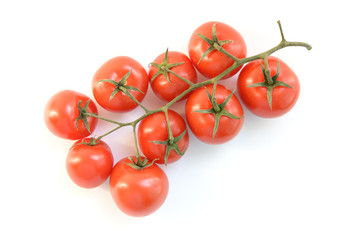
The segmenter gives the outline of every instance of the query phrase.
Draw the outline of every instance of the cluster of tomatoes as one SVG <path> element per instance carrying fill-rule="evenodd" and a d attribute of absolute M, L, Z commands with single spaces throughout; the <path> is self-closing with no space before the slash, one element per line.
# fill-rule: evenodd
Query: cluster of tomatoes
<path fill-rule="evenodd" d="M 244 121 L 242 105 L 234 93 L 221 84 L 217 84 L 220 78 L 214 84 L 202 85 L 197 78 L 197 71 L 208 79 L 212 79 L 222 74 L 221 80 L 232 77 L 241 70 L 238 77 L 237 88 L 241 101 L 251 112 L 261 117 L 278 117 L 289 111 L 294 105 L 299 95 L 299 82 L 294 72 L 282 61 L 271 56 L 266 61 L 253 61 L 244 66 L 240 65 L 228 71 L 234 63 L 234 59 L 244 59 L 247 52 L 245 43 L 241 35 L 233 28 L 221 22 L 208 22 L 196 28 L 189 41 L 189 57 L 181 52 L 167 51 L 159 56 L 152 62 L 148 72 L 133 58 L 122 56 L 113 58 L 103 64 L 95 73 L 92 82 L 92 91 L 97 104 L 110 111 L 119 113 L 130 111 L 139 106 L 146 112 L 143 117 L 132 123 L 119 123 L 114 121 L 117 127 L 114 131 L 124 126 L 133 126 L 137 155 L 125 157 L 114 165 L 112 152 L 108 145 L 100 138 L 89 137 L 96 127 L 99 119 L 111 121 L 98 116 L 97 105 L 87 96 L 71 90 L 65 90 L 57 93 L 48 102 L 45 109 L 45 122 L 50 131 L 61 138 L 77 140 L 70 149 L 66 161 L 66 169 L 71 179 L 80 187 L 91 188 L 101 185 L 110 177 L 109 181 L 111 194 L 120 211 L 132 216 L 146 216 L 157 210 L 164 202 L 168 194 L 169 184 L 167 176 L 157 164 L 165 164 L 177 161 L 185 152 L 189 144 L 187 125 L 199 140 L 211 144 L 219 144 L 229 141 L 239 133 Z M 185 101 L 185 120 L 180 114 L 167 108 L 162 108 L 156 111 L 147 109 L 142 103 L 150 84 L 155 94 L 167 104 L 179 101 Z M 270 74 L 264 70 L 264 65 L 270 70 L 271 84 L 265 78 Z M 140 155 L 137 143 L 143 155 Z M 229 57 L 225 52 L 234 56 Z"/>

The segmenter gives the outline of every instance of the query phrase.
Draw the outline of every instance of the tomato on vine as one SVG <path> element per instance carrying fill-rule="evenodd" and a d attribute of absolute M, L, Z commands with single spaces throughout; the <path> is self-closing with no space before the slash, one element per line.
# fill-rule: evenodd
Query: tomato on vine
<path fill-rule="evenodd" d="M 242 128 L 244 117 L 242 105 L 233 92 L 219 84 L 220 80 L 231 77 L 241 69 L 243 64 L 248 63 L 239 74 L 237 86 L 241 100 L 250 111 L 261 117 L 276 117 L 286 113 L 292 108 L 298 99 L 300 88 L 299 82 L 294 72 L 282 61 L 269 55 L 283 48 L 293 46 L 299 46 L 311 49 L 311 45 L 303 42 L 290 42 L 285 39 L 280 22 L 278 21 L 281 37 L 280 43 L 265 52 L 246 58 L 246 45 L 240 33 L 228 25 L 220 22 L 207 22 L 197 28 L 192 35 L 188 44 L 190 61 L 183 53 L 168 50 L 156 58 L 151 64 L 148 75 L 143 67 L 132 58 L 123 56 L 113 58 L 103 64 L 95 73 L 92 82 L 92 91 L 97 102 L 105 109 L 116 112 L 127 112 L 139 106 L 145 111 L 143 115 L 130 122 L 122 122 L 99 116 L 95 103 L 88 97 L 75 91 L 67 90 L 58 93 L 51 98 L 46 106 L 44 116 L 45 122 L 50 131 L 60 137 L 68 139 L 80 139 L 70 148 L 66 160 L 66 169 L 73 182 L 84 188 L 92 188 L 100 185 L 110 176 L 109 183 L 111 195 L 117 207 L 126 214 L 137 217 L 146 216 L 154 212 L 164 204 L 169 190 L 169 182 L 167 176 L 157 163 L 169 163 L 177 161 L 185 152 L 189 144 L 189 136 L 184 118 L 169 108 L 177 102 L 187 98 L 185 105 L 185 118 L 191 130 L 200 141 L 210 144 L 220 144 L 232 140 Z M 136 155 L 122 159 L 113 166 L 114 161 L 110 148 L 100 139 L 126 126 L 132 126 Z M 157 109 L 149 109 L 141 103 L 148 89 L 149 79 L 154 93 L 168 103 Z M 98 119 L 115 124 L 114 128 L 96 138 L 85 138 L 95 130 Z M 197 83 L 197 75 L 194 67 L 209 80 Z M 140 156 L 140 149 L 145 157 Z M 264 59 L 255 62 L 254 59 Z"/>
<path fill-rule="evenodd" d="M 141 217 L 146 216 L 154 212 L 162 206 L 165 201 L 168 194 L 169 186 L 168 178 L 162 169 L 155 164 L 151 164 L 144 167 L 135 168 L 130 165 L 137 165 L 138 161 L 148 161 L 143 157 L 138 157 L 132 156 L 130 157 L 121 159 L 114 167 L 111 173 L 109 182 L 110 186 L 110 191 L 113 199 L 118 208 L 123 212 L 128 215 L 136 217 Z"/>
<path fill-rule="evenodd" d="M 244 119 L 243 116 L 243 109 L 239 101 L 233 93 L 224 86 L 217 84 L 215 98 L 211 94 L 213 91 L 213 85 L 208 85 L 194 90 L 190 95 L 186 103 L 185 109 L 187 122 L 191 130 L 200 141 L 211 144 L 220 144 L 228 141 L 234 138 L 238 134 L 242 127 Z"/>
<path fill-rule="evenodd" d="M 157 96 L 161 99 L 169 102 L 184 91 L 189 88 L 190 85 L 197 82 L 197 74 L 195 69 L 190 59 L 184 54 L 180 52 L 174 51 L 167 51 L 158 56 L 151 64 L 149 71 L 149 76 L 151 83 L 152 89 Z M 188 95 L 187 93 L 181 100 L 184 100 Z"/>
<path fill-rule="evenodd" d="M 101 140 L 97 140 L 93 138 L 86 138 L 77 141 L 73 144 L 68 153 L 66 160 L 66 169 L 70 178 L 75 183 L 79 186 L 85 188 L 93 188 L 98 186 L 105 182 L 109 176 L 113 166 L 113 156 L 111 150 L 107 144 Z"/>
<path fill-rule="evenodd" d="M 96 105 L 90 98 L 83 94 L 72 90 L 64 90 L 57 93 L 49 99 L 45 107 L 44 116 L 45 123 L 49 130 L 55 135 L 62 138 L 76 140 L 90 135 L 94 130 L 98 122 L 98 118 L 88 117 L 82 113 L 87 112 L 97 114 L 98 112 Z"/>
<path fill-rule="evenodd" d="M 151 161 L 157 159 L 156 163 L 161 164 L 165 164 L 174 162 L 181 158 L 185 152 L 189 144 L 189 137 L 185 121 L 179 114 L 172 110 L 168 110 L 168 116 L 171 133 L 169 137 L 169 133 L 166 116 L 164 112 L 159 112 L 152 114 L 141 121 L 138 128 L 138 138 L 139 146 L 144 155 Z"/>
<path fill-rule="evenodd" d="M 126 112 L 132 110 L 137 107 L 139 103 L 141 103 L 144 98 L 148 88 L 148 77 L 147 73 L 140 63 L 130 57 L 124 56 L 119 56 L 111 59 L 104 63 L 95 73 L 92 82 L 92 89 L 94 97 L 98 104 L 109 111 L 120 112 Z"/>
<path fill-rule="evenodd" d="M 188 44 L 189 55 L 197 70 L 203 75 L 208 78 L 212 78 L 222 73 L 234 63 L 234 60 L 225 55 L 222 51 L 224 50 L 237 58 L 245 58 L 247 53 L 246 43 L 238 31 L 226 24 L 219 22 L 207 22 L 198 27 L 193 33 Z M 222 79 L 228 78 L 236 74 L 241 69 L 242 65 L 241 65 L 225 75 Z"/>
<path fill-rule="evenodd" d="M 238 77 L 237 86 L 240 98 L 249 111 L 260 117 L 269 118 L 278 117 L 283 115 L 291 110 L 295 104 L 299 96 L 300 90 L 300 84 L 296 75 L 288 65 L 280 59 L 270 56 L 268 59 L 268 64 L 271 78 L 271 82 L 268 81 L 266 75 L 263 65 L 264 65 L 264 61 L 254 61 L 248 64 L 243 68 Z"/>

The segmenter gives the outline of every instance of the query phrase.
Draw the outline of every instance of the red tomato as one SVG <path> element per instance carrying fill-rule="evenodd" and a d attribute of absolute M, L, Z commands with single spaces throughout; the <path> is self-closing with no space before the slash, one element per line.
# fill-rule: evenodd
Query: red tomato
<path fill-rule="evenodd" d="M 92 81 L 92 88 L 93 94 L 97 102 L 104 108 L 110 111 L 119 112 L 126 112 L 135 108 L 139 105 L 123 92 L 121 90 L 127 89 L 132 96 L 140 102 L 144 99 L 146 93 L 148 88 L 148 77 L 147 73 L 140 63 L 130 57 L 120 56 L 111 59 L 104 63 L 96 72 Z M 125 76 L 125 80 L 122 85 L 117 88 L 114 84 L 106 81 L 99 81 L 105 79 L 119 83 Z M 114 96 L 114 90 L 118 91 Z M 126 78 L 126 76 L 131 71 L 130 75 Z"/>
<path fill-rule="evenodd" d="M 154 212 L 162 206 L 166 199 L 168 193 L 169 185 L 168 179 L 164 171 L 155 164 L 141 169 L 134 169 L 125 163 L 133 163 L 128 158 L 124 158 L 115 165 L 111 173 L 109 182 L 110 186 L 111 195 L 117 206 L 121 211 L 128 215 L 138 217 L 146 216 Z M 132 155 L 131 159 L 136 159 L 136 157 Z M 144 156 L 140 159 L 144 160 Z"/>
<path fill-rule="evenodd" d="M 188 46 L 189 54 L 190 58 L 199 72 L 203 75 L 208 78 L 212 78 L 218 75 L 223 72 L 235 62 L 222 53 L 217 50 L 213 50 L 208 54 L 199 62 L 199 61 L 203 55 L 210 47 L 208 43 L 196 34 L 200 34 L 210 39 L 214 40 L 212 37 L 212 29 L 214 24 L 216 24 L 216 29 L 217 37 L 219 41 L 221 46 L 228 52 L 234 56 L 238 58 L 246 58 L 247 50 L 245 42 L 240 33 L 230 26 L 226 24 L 219 22 L 207 22 L 198 27 L 193 33 L 190 39 Z M 235 74 L 240 70 L 242 66 L 240 66 L 232 71 L 222 78 L 223 79 L 229 78 Z M 233 42 L 221 45 L 221 41 L 225 40 L 232 40 Z"/>
<path fill-rule="evenodd" d="M 239 132 L 243 124 L 244 119 L 242 106 L 236 96 L 232 95 L 229 101 L 226 105 L 225 110 L 241 119 L 233 119 L 226 116 L 222 116 L 220 117 L 218 129 L 213 139 L 213 131 L 215 123 L 215 115 L 210 113 L 200 113 L 195 111 L 211 109 L 212 105 L 207 94 L 206 88 L 211 95 L 213 90 L 213 85 L 209 85 L 196 89 L 190 94 L 185 107 L 187 123 L 194 134 L 198 139 L 206 143 L 213 144 L 220 144 L 228 141 L 235 137 Z M 222 104 L 225 100 L 232 92 L 223 86 L 218 84 L 216 88 L 216 99 L 218 104 Z"/>
<path fill-rule="evenodd" d="M 169 137 L 168 134 L 165 113 L 163 112 L 159 112 L 151 115 L 142 120 L 139 125 L 138 130 L 138 139 L 140 148 L 144 155 L 151 161 L 155 159 L 160 159 L 155 162 L 157 163 L 164 164 L 165 160 L 166 149 L 170 147 L 166 145 L 168 142 Z M 171 131 L 175 140 L 173 147 L 177 148 L 183 154 L 186 150 L 189 144 L 189 138 L 187 130 L 185 121 L 179 114 L 172 110 L 168 110 L 168 114 L 169 118 Z M 179 155 L 173 148 L 169 153 L 167 163 L 171 163 L 176 161 L 183 155 Z M 155 141 L 161 141 L 165 144 L 160 144 L 152 142 Z M 186 133 L 179 139 L 175 139 L 182 135 L 186 130 Z"/>
<path fill-rule="evenodd" d="M 166 53 L 161 54 L 155 59 L 153 63 L 157 64 L 157 66 L 151 65 L 149 72 L 149 78 L 154 80 L 151 81 L 151 86 L 155 94 L 161 99 L 166 101 L 170 101 L 187 89 L 189 88 L 189 84 L 172 73 L 170 73 L 165 70 L 160 70 L 156 67 L 163 68 L 168 68 L 169 70 L 193 83 L 197 83 L 197 74 L 195 69 L 192 63 L 188 57 L 184 54 L 180 52 L 173 51 L 169 51 L 166 59 Z M 185 99 L 188 95 L 182 98 L 181 100 Z M 156 74 L 160 74 L 157 77 Z M 156 77 L 153 79 L 154 75 Z M 168 77 L 167 79 L 166 74 Z M 163 72 L 163 74 L 160 73 Z"/>
<path fill-rule="evenodd" d="M 300 86 L 299 81 L 295 73 L 283 61 L 279 60 L 280 64 L 280 73 L 277 80 L 292 86 L 293 88 L 281 86 L 274 87 L 272 94 L 272 109 L 271 109 L 267 99 L 267 87 L 247 87 L 255 83 L 264 82 L 264 77 L 262 71 L 261 66 L 259 61 L 253 61 L 245 66 L 239 75 L 237 85 L 240 98 L 246 107 L 254 114 L 260 117 L 269 118 L 278 117 L 290 111 L 295 104 L 299 96 L 300 90 Z M 276 74 L 279 59 L 271 56 L 268 59 L 269 66 L 271 77 Z M 264 63 L 261 59 L 261 62 L 264 67 Z"/>
<path fill-rule="evenodd" d="M 75 140 L 76 139 L 84 138 L 90 134 L 82 120 L 76 121 L 80 114 L 78 108 L 78 104 L 80 100 L 82 109 L 86 104 L 89 99 L 90 101 L 87 110 L 87 112 L 98 114 L 97 108 L 94 102 L 90 100 L 90 98 L 78 92 L 70 90 L 63 90 L 54 95 L 47 103 L 44 113 L 44 118 L 46 125 L 51 132 L 57 136 L 62 138 Z M 99 119 L 94 117 L 86 117 L 91 133 L 95 128 Z"/>
<path fill-rule="evenodd" d="M 92 140 L 89 138 L 85 138 L 74 143 L 70 149 L 66 159 L 66 168 L 69 176 L 72 180 L 75 183 L 79 186 L 85 188 L 93 188 L 98 186 L 105 182 L 109 176 L 113 166 L 113 156 L 111 150 L 107 144 L 100 140 L 97 141 L 96 145 L 92 146 L 83 143 L 88 143 Z"/>

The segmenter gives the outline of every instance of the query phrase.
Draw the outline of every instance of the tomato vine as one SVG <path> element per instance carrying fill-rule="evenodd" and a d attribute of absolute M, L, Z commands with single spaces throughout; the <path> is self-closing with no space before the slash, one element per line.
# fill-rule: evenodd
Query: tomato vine
<path fill-rule="evenodd" d="M 124 123 L 115 121 L 101 117 L 93 113 L 86 113 L 85 115 L 89 117 L 94 117 L 119 125 L 107 133 L 98 137 L 97 140 L 99 140 L 111 133 L 125 126 L 131 126 L 135 129 L 137 124 L 142 120 L 152 114 L 159 112 L 164 112 L 167 116 L 168 109 L 186 95 L 194 90 L 213 83 L 213 90 L 211 95 L 209 95 L 215 113 L 219 113 L 221 110 L 216 101 L 216 88 L 219 81 L 230 72 L 236 68 L 247 63 L 261 59 L 265 62 L 264 70 L 265 80 L 268 86 L 273 87 L 274 83 L 276 83 L 270 75 L 268 60 L 268 57 L 275 52 L 286 47 L 304 47 L 308 50 L 311 50 L 312 46 L 308 43 L 302 42 L 287 41 L 284 36 L 283 30 L 280 21 L 277 21 L 281 36 L 281 40 L 279 44 L 272 48 L 264 52 L 245 58 L 238 58 L 225 50 L 222 46 L 223 45 L 232 41 L 230 40 L 222 41 L 218 41 L 217 37 L 215 23 L 212 29 L 212 33 L 213 39 L 211 40 L 203 36 L 199 36 L 205 41 L 209 43 L 209 48 L 200 60 L 212 51 L 216 50 L 224 54 L 235 62 L 223 72 L 215 77 L 195 84 L 189 81 L 189 88 L 177 96 L 162 107 L 154 110 L 150 110 L 136 100 L 140 107 L 144 109 L 145 113 L 143 115 L 131 122 Z M 170 68 L 177 65 L 180 65 L 181 63 L 175 65 L 169 64 L 164 60 L 164 67 L 158 64 L 154 65 L 159 69 L 159 74 L 173 74 Z M 135 141 L 136 155 L 139 159 L 140 154 L 137 141 Z M 169 140 L 173 139 L 171 128 L 168 126 Z M 133 98 L 129 91 L 125 91 L 123 92 L 131 98 Z M 218 126 L 215 122 L 214 131 L 214 136 Z M 236 118 L 229 114 L 221 113 L 224 115 Z M 134 137 L 136 140 L 136 133 L 134 129 Z M 226 103 L 222 107 L 223 110 Z M 269 102 L 269 103 L 271 107 L 271 102 Z M 166 122 L 169 125 L 169 121 Z"/>
<path fill-rule="evenodd" d="M 168 187 L 168 178 L 156 164 L 156 160 L 165 164 L 175 161 L 184 154 L 188 144 L 188 133 L 185 122 L 180 115 L 169 108 L 189 95 L 186 105 L 186 119 L 195 136 L 206 143 L 215 144 L 223 143 L 234 137 L 242 128 L 243 112 L 241 104 L 232 91 L 219 84 L 220 80 L 230 77 L 246 65 L 240 72 L 238 79 L 238 87 L 243 102 L 253 113 L 258 114 L 258 105 L 268 109 L 260 111 L 259 116 L 268 117 L 280 116 L 289 110 L 296 102 L 299 90 L 297 77 L 285 63 L 271 56 L 275 52 L 286 47 L 303 47 L 309 50 L 313 47 L 306 42 L 286 41 L 280 21 L 277 21 L 281 36 L 281 41 L 271 49 L 246 58 L 246 46 L 240 34 L 235 30 L 226 24 L 209 22 L 199 27 L 190 40 L 203 43 L 203 51 L 196 56 L 190 56 L 191 62 L 183 53 L 166 51 L 161 57 L 150 63 L 152 68 L 151 78 L 137 61 L 128 57 L 119 57 L 111 59 L 96 72 L 92 83 L 94 96 L 98 103 L 107 110 L 118 112 L 129 111 L 140 105 L 145 113 L 131 122 L 120 122 L 100 116 L 93 101 L 82 94 L 69 90 L 61 92 L 49 100 L 45 110 L 45 122 L 49 129 L 57 136 L 69 139 L 81 139 L 71 148 L 68 158 L 68 173 L 76 184 L 89 188 L 101 184 L 110 176 L 110 189 L 114 200 L 120 209 L 132 216 L 144 216 L 151 213 L 161 206 L 167 195 Z M 121 160 L 113 168 L 111 175 L 109 166 L 114 163 L 109 148 L 101 139 L 126 126 L 132 127 L 135 155 Z M 150 109 L 141 103 L 146 93 L 149 84 L 153 84 L 160 77 L 165 78 L 166 89 L 176 86 L 175 80 L 182 83 L 181 89 L 176 89 L 175 94 L 159 97 L 168 102 L 158 109 Z M 153 117 L 166 125 L 142 131 L 158 131 L 152 135 L 161 136 L 161 139 L 150 139 L 147 135 L 147 146 L 139 146 L 139 139 L 136 131 L 139 123 L 146 129 L 146 122 L 151 122 Z M 294 88 L 295 93 L 286 95 L 292 97 L 285 109 L 277 110 L 273 99 L 279 95 L 279 88 L 283 92 Z M 214 76 L 202 82 L 197 82 L 195 69 L 191 70 L 191 80 L 174 69 L 186 66 L 194 66 L 206 76 Z M 97 137 L 85 138 L 94 130 L 98 120 L 106 121 L 115 125 L 113 129 Z M 162 189 L 156 193 L 148 183 L 142 184 L 140 180 L 148 178 L 158 179 L 153 188 Z M 220 63 L 204 69 L 198 69 L 204 66 L 203 62 L 208 62 L 214 55 Z M 160 153 L 143 157 L 140 152 L 141 147 L 145 156 L 146 149 L 158 148 Z M 220 36 L 220 28 L 232 33 L 235 39 L 227 38 L 231 35 Z M 266 105 L 263 99 L 252 99 L 251 93 L 260 96 L 265 92 Z M 193 125 L 199 119 L 209 125 L 205 127 Z M 117 78 L 113 80 L 111 67 L 118 68 Z M 231 44 L 238 44 L 236 53 L 232 52 Z M 106 169 L 100 171 L 101 166 L 97 159 L 101 159 Z M 170 54 L 176 57 L 172 63 Z M 284 79 L 283 72 L 291 81 Z M 177 154 L 177 157 L 171 156 L 172 152 Z M 136 176 L 131 183 L 131 176 Z M 131 197 L 138 198 L 132 202 Z M 285 97 L 279 97 L 283 102 Z"/>

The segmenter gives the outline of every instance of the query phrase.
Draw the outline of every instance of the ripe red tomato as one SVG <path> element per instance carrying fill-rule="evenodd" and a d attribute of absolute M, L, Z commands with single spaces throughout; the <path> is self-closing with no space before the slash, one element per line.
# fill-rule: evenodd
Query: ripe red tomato
<path fill-rule="evenodd" d="M 159 159 L 155 163 L 165 164 L 165 156 L 167 148 L 170 150 L 167 161 L 167 163 L 171 163 L 176 161 L 181 158 L 182 155 L 176 152 L 174 148 L 176 148 L 180 153 L 184 154 L 189 144 L 189 138 L 187 130 L 185 121 L 179 114 L 172 110 L 168 110 L 168 114 L 169 118 L 171 131 L 175 140 L 172 146 L 169 146 L 165 144 L 171 144 L 167 141 L 169 140 L 165 114 L 164 112 L 160 112 L 152 114 L 141 121 L 138 128 L 138 136 L 139 146 L 144 155 L 151 161 L 155 159 Z M 162 144 L 156 143 L 152 141 L 160 141 L 164 143 Z M 184 132 L 186 135 L 181 136 Z"/>
<path fill-rule="evenodd" d="M 96 139 L 86 138 L 85 139 L 79 140 L 73 144 L 68 153 L 66 160 L 66 168 L 69 176 L 72 180 L 75 183 L 79 186 L 85 188 L 93 188 L 98 186 L 105 182 L 109 176 L 113 166 L 113 156 L 111 150 L 107 144 L 100 140 L 96 141 L 96 145 L 86 145 L 92 141 Z"/>
<path fill-rule="evenodd" d="M 78 107 L 79 101 L 81 101 L 81 108 L 85 107 L 86 103 L 90 100 L 89 104 L 87 108 L 87 112 L 98 114 L 97 108 L 94 102 L 88 97 L 78 92 L 70 90 L 64 90 L 59 92 L 49 99 L 45 108 L 44 115 L 45 124 L 52 133 L 59 137 L 73 140 L 83 138 L 91 134 L 82 120 L 76 121 L 80 114 Z M 94 117 L 86 117 L 90 131 L 93 132 L 97 124 L 98 119 Z"/>
<path fill-rule="evenodd" d="M 212 36 L 212 29 L 214 24 L 216 24 L 216 34 L 220 44 L 225 50 L 234 56 L 238 58 L 245 58 L 247 53 L 246 45 L 244 40 L 238 31 L 226 24 L 219 22 L 207 22 L 198 27 L 193 33 L 190 39 L 188 46 L 189 54 L 190 58 L 199 72 L 203 75 L 208 78 L 212 78 L 218 75 L 223 72 L 235 62 L 222 53 L 217 50 L 213 50 L 204 57 L 201 60 L 201 58 L 204 54 L 210 47 L 208 43 L 196 34 L 200 34 L 210 39 L 214 40 Z M 229 78 L 235 74 L 240 70 L 242 66 L 240 66 L 232 71 L 222 78 L 223 79 Z M 221 41 L 225 40 L 231 40 L 234 42 L 226 43 L 226 42 L 222 45 Z"/>
<path fill-rule="evenodd" d="M 300 84 L 296 75 L 286 63 L 277 58 L 270 56 L 268 60 L 271 77 L 275 75 L 277 71 L 278 60 L 280 64 L 280 73 L 277 80 L 285 83 L 291 86 L 293 88 L 281 86 L 274 87 L 272 93 L 272 110 L 270 107 L 267 97 L 267 87 L 247 87 L 255 83 L 264 82 L 264 77 L 262 71 L 261 66 L 259 61 L 254 61 L 246 65 L 242 70 L 238 78 L 237 86 L 240 98 L 246 107 L 254 114 L 260 117 L 269 118 L 278 117 L 290 111 L 295 104 L 299 96 L 300 90 Z M 265 64 L 261 59 L 261 64 Z"/>
<path fill-rule="evenodd" d="M 213 136 L 213 131 L 215 123 L 215 115 L 211 113 L 201 113 L 196 111 L 201 110 L 207 110 L 213 107 L 209 99 L 206 88 L 211 95 L 213 90 L 213 85 L 207 85 L 207 86 L 199 88 L 193 91 L 188 98 L 185 108 L 187 122 L 191 130 L 198 139 L 206 143 L 213 144 L 220 144 L 229 141 L 237 135 L 241 129 L 244 120 L 242 107 L 235 95 L 232 95 L 225 107 L 226 111 L 241 119 L 235 119 L 225 116 L 220 117 L 218 128 L 214 137 Z M 223 86 L 218 84 L 216 88 L 216 102 L 219 104 L 223 103 L 232 92 Z"/>
<path fill-rule="evenodd" d="M 135 169 L 126 164 L 133 162 L 127 158 L 124 158 L 115 165 L 111 173 L 109 182 L 110 186 L 111 195 L 117 206 L 121 211 L 128 215 L 138 217 L 146 216 L 154 212 L 159 208 L 160 208 L 165 201 L 168 193 L 169 185 L 168 178 L 162 169 L 155 164 L 141 169 Z M 136 156 L 131 157 L 136 163 Z M 144 161 L 144 156 L 140 158 Z"/>
<path fill-rule="evenodd" d="M 161 99 L 166 101 L 170 101 L 187 89 L 189 88 L 189 84 L 172 73 L 168 72 L 167 69 L 173 72 L 181 77 L 186 79 L 193 83 L 197 83 L 197 74 L 195 69 L 192 63 L 188 57 L 184 54 L 180 52 L 173 51 L 169 51 L 158 56 L 153 62 L 149 70 L 149 77 L 151 81 L 151 86 L 155 94 Z M 185 99 L 189 95 L 185 95 L 181 100 Z"/>
<path fill-rule="evenodd" d="M 126 112 L 135 108 L 139 105 L 122 91 L 128 91 L 138 102 L 142 102 L 148 89 L 148 77 L 147 73 L 140 63 L 130 57 L 120 56 L 111 59 L 104 63 L 96 72 L 92 81 L 92 90 L 96 101 L 104 108 L 110 111 L 119 112 Z M 120 83 L 118 87 L 114 84 Z M 108 81 L 100 81 L 102 80 L 110 80 Z M 127 74 L 131 71 L 130 75 Z"/>

